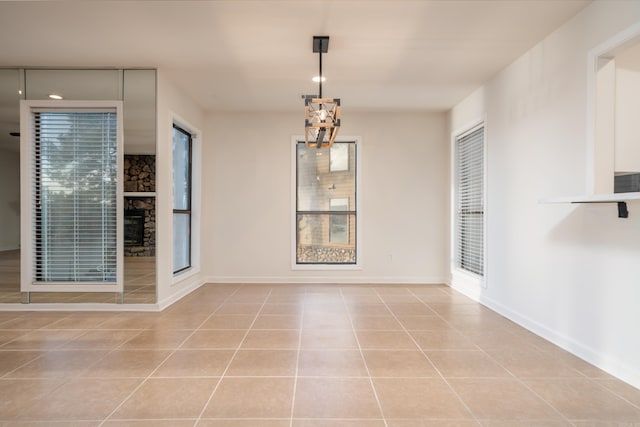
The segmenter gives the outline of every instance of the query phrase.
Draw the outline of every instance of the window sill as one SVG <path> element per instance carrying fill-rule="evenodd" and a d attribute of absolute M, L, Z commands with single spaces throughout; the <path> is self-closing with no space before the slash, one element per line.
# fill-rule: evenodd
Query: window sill
<path fill-rule="evenodd" d="M 361 264 L 348 264 L 344 265 L 334 264 L 295 264 L 295 262 L 292 266 L 292 270 L 305 271 L 357 271 L 362 270 Z"/>
<path fill-rule="evenodd" d="M 200 272 L 199 268 L 192 267 L 188 269 L 174 275 L 172 281 L 172 285 L 170 286 L 173 286 L 179 283 L 196 275 Z"/>

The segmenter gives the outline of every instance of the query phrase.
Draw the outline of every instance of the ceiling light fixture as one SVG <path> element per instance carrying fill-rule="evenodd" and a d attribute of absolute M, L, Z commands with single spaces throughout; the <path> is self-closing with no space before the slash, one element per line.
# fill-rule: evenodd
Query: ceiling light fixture
<path fill-rule="evenodd" d="M 331 146 L 334 142 L 338 132 L 341 123 L 340 116 L 340 99 L 336 98 L 323 98 L 322 91 L 322 83 L 325 79 L 322 75 L 322 54 L 328 52 L 329 36 L 313 36 L 313 52 L 319 54 L 319 74 L 318 78 L 319 88 L 319 92 L 317 97 L 310 95 L 305 96 L 305 142 L 307 146 L 320 148 Z"/>
<path fill-rule="evenodd" d="M 313 82 L 318 83 L 321 81 L 324 82 L 326 81 L 326 78 L 324 77 L 321 78 L 320 76 L 314 76 L 312 79 Z"/>
<path fill-rule="evenodd" d="M 51 99 L 57 100 L 61 100 L 64 98 L 60 95 L 56 94 L 50 94 L 47 96 Z"/>

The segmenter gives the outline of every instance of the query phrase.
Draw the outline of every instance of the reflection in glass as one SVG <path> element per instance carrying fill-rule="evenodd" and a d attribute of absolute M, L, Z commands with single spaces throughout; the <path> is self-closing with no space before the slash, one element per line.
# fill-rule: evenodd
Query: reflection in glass
<path fill-rule="evenodd" d="M 0 194 L 0 275 L 0 303 L 20 303 L 20 170 L 20 144 L 19 99 L 48 99 L 49 93 L 60 93 L 66 100 L 123 100 L 124 142 L 124 154 L 147 155 L 155 165 L 156 117 L 156 70 L 152 69 L 13 69 L 0 69 L 0 179 L 2 183 Z M 138 199 L 149 206 L 145 213 L 145 256 L 124 256 L 124 303 L 152 303 L 156 301 L 155 234 L 155 206 L 152 194 Z M 66 302 L 115 302 L 113 293 L 32 293 L 31 303 Z M 147 189 L 125 189 L 125 192 L 154 192 L 155 173 L 153 173 L 151 186 Z"/>
<path fill-rule="evenodd" d="M 333 172 L 347 171 L 349 167 L 349 146 L 346 144 L 337 143 L 330 147 L 330 171 Z"/>
<path fill-rule="evenodd" d="M 333 243 L 348 243 L 349 229 L 348 216 L 343 214 L 332 214 L 330 217 L 330 231 L 329 240 Z M 331 211 L 348 211 L 348 198 L 341 198 L 337 199 L 330 199 L 330 207 Z"/>
<path fill-rule="evenodd" d="M 19 102 L 23 95 L 20 79 L 20 69 L 0 69 L 0 219 L 0 303 L 20 302 L 19 284 L 20 278 L 20 135 Z"/>
<path fill-rule="evenodd" d="M 190 266 L 190 215 L 188 214 L 174 213 L 173 218 L 173 268 L 175 272 L 183 270 Z"/>
<path fill-rule="evenodd" d="M 339 214 L 297 214 L 297 233 L 298 237 L 297 252 L 297 263 L 302 264 L 356 264 L 355 229 L 355 215 L 346 212 Z"/>
<path fill-rule="evenodd" d="M 173 191 L 174 209 L 184 210 L 189 209 L 189 176 L 190 136 L 174 127 L 173 136 Z"/>
<path fill-rule="evenodd" d="M 121 70 L 115 69 L 95 69 L 91 70 L 85 69 L 25 69 L 26 92 L 30 100 L 48 100 L 50 94 L 57 94 L 68 100 L 113 100 L 122 99 Z"/>
<path fill-rule="evenodd" d="M 35 114 L 34 203 L 35 212 L 34 235 L 35 280 L 39 282 L 116 283 L 117 243 L 117 159 L 116 112 L 40 112 Z"/>

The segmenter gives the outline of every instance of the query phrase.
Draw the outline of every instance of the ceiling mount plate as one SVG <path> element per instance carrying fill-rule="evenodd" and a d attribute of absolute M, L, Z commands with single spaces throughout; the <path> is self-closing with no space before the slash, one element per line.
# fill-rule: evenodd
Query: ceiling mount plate
<path fill-rule="evenodd" d="M 313 52 L 316 53 L 327 53 L 328 51 L 329 40 L 329 36 L 313 36 Z"/>

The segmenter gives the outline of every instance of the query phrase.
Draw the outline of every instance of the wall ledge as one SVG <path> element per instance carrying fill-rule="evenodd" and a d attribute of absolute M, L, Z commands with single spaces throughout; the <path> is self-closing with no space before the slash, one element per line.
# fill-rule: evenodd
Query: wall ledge
<path fill-rule="evenodd" d="M 627 193 L 597 194 L 591 195 L 587 195 L 565 196 L 545 198 L 539 200 L 539 203 L 544 204 L 573 203 L 612 203 L 636 200 L 640 200 L 640 192 L 631 192 Z"/>

